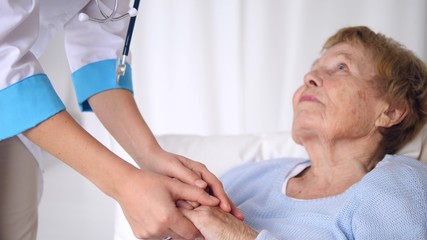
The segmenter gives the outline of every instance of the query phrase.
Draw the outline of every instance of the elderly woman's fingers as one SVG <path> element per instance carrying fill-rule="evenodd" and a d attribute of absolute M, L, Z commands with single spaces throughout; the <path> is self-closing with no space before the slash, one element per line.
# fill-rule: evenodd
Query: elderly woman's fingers
<path fill-rule="evenodd" d="M 243 239 L 241 240 L 251 239 L 251 240 L 255 239 L 258 233 L 242 222 L 229 213 L 225 212 L 221 208 L 217 207 L 201 206 L 193 210 L 181 209 L 182 213 L 193 223 L 205 238 L 207 240 L 222 240 Z"/>
<path fill-rule="evenodd" d="M 201 239 L 201 235 L 198 231 L 197 234 L 191 233 L 190 234 L 188 230 L 189 226 L 193 226 L 193 224 L 189 219 L 185 217 L 181 211 L 177 210 L 176 212 L 176 216 L 178 216 L 170 228 L 173 234 L 169 235 L 174 239 L 180 238 L 183 239 Z"/>
<path fill-rule="evenodd" d="M 209 210 L 211 209 L 210 208 L 203 206 L 194 210 L 181 209 L 183 215 L 191 221 L 207 240 L 209 238 L 216 229 L 218 225 L 215 217 L 211 216 L 208 216 L 213 213 Z"/>

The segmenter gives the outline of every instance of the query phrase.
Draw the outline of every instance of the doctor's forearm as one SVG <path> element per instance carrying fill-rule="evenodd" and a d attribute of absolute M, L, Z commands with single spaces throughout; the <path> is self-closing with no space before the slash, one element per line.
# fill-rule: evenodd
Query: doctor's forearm
<path fill-rule="evenodd" d="M 33 128 L 24 132 L 24 135 L 36 144 L 71 167 L 98 186 L 103 192 L 110 196 L 114 196 L 118 193 L 116 187 L 120 185 L 120 181 L 124 180 L 127 175 L 135 168 L 112 153 L 77 124 L 73 118 L 65 111 L 62 111 Z"/>
<path fill-rule="evenodd" d="M 132 95 L 129 91 L 121 89 L 114 89 L 112 90 L 104 91 L 90 98 L 89 101 L 92 109 L 103 124 L 112 135 L 137 163 L 141 164 L 147 154 L 160 149 L 160 148 L 153 134 L 147 125 L 139 111 L 135 101 Z"/>

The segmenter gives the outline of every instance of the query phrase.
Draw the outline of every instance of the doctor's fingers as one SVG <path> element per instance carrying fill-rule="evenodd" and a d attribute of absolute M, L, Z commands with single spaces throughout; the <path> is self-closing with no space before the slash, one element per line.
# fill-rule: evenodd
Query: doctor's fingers
<path fill-rule="evenodd" d="M 219 205 L 223 211 L 230 212 L 232 212 L 236 217 L 240 218 L 243 216 L 233 203 L 229 198 L 225 192 L 223 185 L 220 180 L 203 165 L 203 168 L 197 170 L 201 172 L 202 178 L 202 179 L 208 183 L 208 192 L 219 199 L 220 200 L 220 204 Z"/>
<path fill-rule="evenodd" d="M 208 185 L 208 183 L 202 179 L 202 175 L 199 170 L 207 171 L 207 168 L 202 164 L 198 162 L 189 159 L 183 156 L 174 154 L 172 155 L 179 161 L 175 161 L 173 165 L 167 170 L 166 175 L 172 177 L 177 178 L 183 182 L 189 184 L 205 189 Z"/>
<path fill-rule="evenodd" d="M 190 202 L 196 202 L 202 205 L 213 206 L 217 206 L 220 202 L 220 200 L 214 196 L 213 196 L 208 193 L 203 189 L 184 183 L 177 179 L 172 179 L 168 184 L 168 188 L 171 195 L 175 202 L 179 200 L 182 200 Z"/>
<path fill-rule="evenodd" d="M 231 200 L 232 199 L 228 198 L 231 206 L 231 210 L 230 213 L 231 214 L 235 217 L 241 221 L 244 221 L 244 215 Z"/>
<path fill-rule="evenodd" d="M 207 183 L 207 186 L 203 187 L 203 184 L 196 184 L 196 186 L 205 188 L 211 194 L 216 197 L 220 200 L 220 206 L 225 212 L 230 212 L 233 207 L 234 212 L 238 212 L 232 203 L 229 199 L 225 192 L 222 184 L 219 180 L 214 174 L 210 172 L 204 164 L 188 159 L 182 156 L 177 156 L 179 160 L 180 160 L 182 164 L 186 166 L 186 169 L 182 169 L 179 179 L 189 179 L 183 182 L 191 183 L 192 182 L 200 182 L 200 178 Z M 188 172 L 190 171 L 197 174 L 197 175 Z"/>

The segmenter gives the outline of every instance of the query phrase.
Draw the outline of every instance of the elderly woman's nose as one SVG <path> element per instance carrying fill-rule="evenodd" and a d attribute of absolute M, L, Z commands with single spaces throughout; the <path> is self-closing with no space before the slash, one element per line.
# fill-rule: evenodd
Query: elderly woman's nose
<path fill-rule="evenodd" d="M 312 70 L 306 74 L 304 78 L 304 84 L 308 87 L 318 87 L 322 85 L 322 78 L 317 70 Z"/>

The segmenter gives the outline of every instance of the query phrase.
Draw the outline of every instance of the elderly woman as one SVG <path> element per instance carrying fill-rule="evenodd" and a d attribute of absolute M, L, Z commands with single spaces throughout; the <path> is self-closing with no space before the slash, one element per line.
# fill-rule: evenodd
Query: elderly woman
<path fill-rule="evenodd" d="M 218 208 L 202 206 L 193 210 L 182 209 L 183 213 L 190 219 L 207 239 L 421 239 L 427 239 L 427 165 L 410 158 L 394 155 L 400 147 L 413 138 L 426 122 L 427 108 L 427 66 L 411 52 L 393 40 L 364 27 L 343 28 L 327 40 L 321 55 L 314 63 L 311 70 L 305 75 L 303 84 L 296 92 L 293 99 L 294 116 L 293 139 L 306 148 L 310 159 L 280 159 L 244 165 L 229 172 L 223 178 L 223 182 L 230 197 L 246 216 L 244 223 Z"/>

